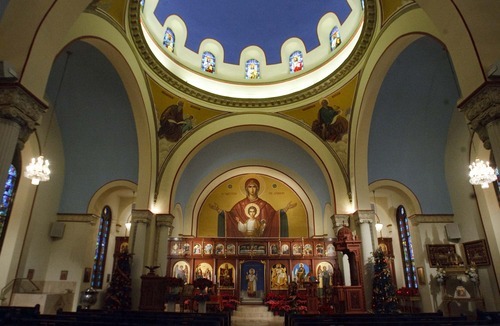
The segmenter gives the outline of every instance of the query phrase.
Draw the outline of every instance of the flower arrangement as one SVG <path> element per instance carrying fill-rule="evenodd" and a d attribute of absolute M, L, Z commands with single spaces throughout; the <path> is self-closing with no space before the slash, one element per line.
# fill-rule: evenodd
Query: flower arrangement
<path fill-rule="evenodd" d="M 205 302 L 210 300 L 210 295 L 206 293 L 198 293 L 194 295 L 193 299 L 196 301 L 201 302 Z"/>
<path fill-rule="evenodd" d="M 444 282 L 446 278 L 446 270 L 445 270 L 442 268 L 438 268 L 436 272 L 436 281 L 439 283 L 444 283 Z"/>
<path fill-rule="evenodd" d="M 474 264 L 468 268 L 465 272 L 465 273 L 473 283 L 478 283 L 479 281 L 479 276 L 476 269 Z"/>
<path fill-rule="evenodd" d="M 193 283 L 194 287 L 199 289 L 202 290 L 206 289 L 207 287 L 211 287 L 213 286 L 213 282 L 211 280 L 204 278 L 197 278 Z"/>
<path fill-rule="evenodd" d="M 304 297 L 296 296 L 292 296 L 288 297 L 285 295 L 281 295 L 269 292 L 266 296 L 265 302 L 269 310 L 277 314 L 283 315 L 285 313 L 303 313 L 307 312 L 307 299 Z"/>
<path fill-rule="evenodd" d="M 419 293 L 418 288 L 412 288 L 402 287 L 396 291 L 396 295 L 401 296 L 419 296 Z"/>
<path fill-rule="evenodd" d="M 176 287 L 182 287 L 184 284 L 184 280 L 180 278 L 172 277 L 166 277 L 166 286 L 171 288 Z"/>
<path fill-rule="evenodd" d="M 226 311 L 230 311 L 237 310 L 237 307 L 240 302 L 239 302 L 235 296 L 225 295 L 222 296 L 222 300 L 223 310 Z"/>
<path fill-rule="evenodd" d="M 166 298 L 165 296 L 166 301 L 176 301 L 180 298 L 180 294 L 182 286 L 184 285 L 184 280 L 180 278 L 170 277 L 166 277 L 165 284 L 166 282 Z"/>

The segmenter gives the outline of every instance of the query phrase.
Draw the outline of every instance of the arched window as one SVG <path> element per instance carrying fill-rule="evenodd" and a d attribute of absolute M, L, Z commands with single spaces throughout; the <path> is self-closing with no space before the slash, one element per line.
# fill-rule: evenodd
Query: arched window
<path fill-rule="evenodd" d="M 289 65 L 290 73 L 292 73 L 300 71 L 303 69 L 303 56 L 301 51 L 296 51 L 292 53 L 289 58 Z"/>
<path fill-rule="evenodd" d="M 248 79 L 260 79 L 260 64 L 258 60 L 254 59 L 251 59 L 246 62 L 245 69 L 245 78 Z"/>
<path fill-rule="evenodd" d="M 15 192 L 17 188 L 18 174 L 17 170 L 15 166 L 11 164 L 8 173 L 7 179 L 5 184 L 3 188 L 2 199 L 0 206 L 0 253 L 2 247 L 6 232 L 10 214 L 12 209 Z"/>
<path fill-rule="evenodd" d="M 403 255 L 403 263 L 405 278 L 405 283 L 406 287 L 411 288 L 419 288 L 416 279 L 416 270 L 413 251 L 412 244 L 407 215 L 404 206 L 400 205 L 396 211 L 396 218 L 398 225 L 398 231 L 400 239 L 401 247 Z"/>
<path fill-rule="evenodd" d="M 202 54 L 202 60 L 201 67 L 203 71 L 211 73 L 215 73 L 215 65 L 216 63 L 215 56 L 210 52 L 207 51 Z"/>
<path fill-rule="evenodd" d="M 101 289 L 103 284 L 104 271 L 106 259 L 107 248 L 109 240 L 110 229 L 112 216 L 111 214 L 111 210 L 109 206 L 105 206 L 102 211 L 100 219 L 99 230 L 98 230 L 94 260 L 93 271 L 91 281 L 91 287 L 98 289 Z"/>
<path fill-rule="evenodd" d="M 494 170 L 497 177 L 497 179 L 494 183 L 493 181 L 493 186 L 495 190 L 497 198 L 499 204 L 500 206 L 500 171 L 497 165 L 492 153 L 491 153 L 489 162 L 490 161 L 491 162 L 490 166 L 495 166 Z"/>
<path fill-rule="evenodd" d="M 169 28 L 167 28 L 164 35 L 163 45 L 171 52 L 173 53 L 174 52 L 175 42 L 175 35 L 171 29 Z"/>
<path fill-rule="evenodd" d="M 335 50 L 341 43 L 342 42 L 339 29 L 338 26 L 335 26 L 330 33 L 330 41 L 331 51 Z"/>

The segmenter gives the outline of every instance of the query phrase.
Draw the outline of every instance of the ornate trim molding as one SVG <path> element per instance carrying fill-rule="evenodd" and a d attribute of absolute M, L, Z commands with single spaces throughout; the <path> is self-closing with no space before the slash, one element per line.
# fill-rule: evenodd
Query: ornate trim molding
<path fill-rule="evenodd" d="M 147 225 L 149 225 L 154 215 L 151 211 L 147 210 L 139 210 L 133 209 L 132 211 L 132 215 L 131 222 L 134 223 L 143 223 Z"/>
<path fill-rule="evenodd" d="M 18 84 L 0 84 L 0 118 L 14 121 L 21 127 L 20 134 L 18 138 L 18 146 L 21 150 L 24 146 L 24 144 L 39 124 L 38 122 L 42 116 L 47 110 L 47 106 L 42 104 L 38 99 L 34 97 Z"/>
<path fill-rule="evenodd" d="M 487 82 L 479 88 L 463 102 L 459 106 L 459 110 L 464 113 L 469 122 L 469 128 L 477 133 L 480 138 L 483 142 L 486 149 L 491 149 L 491 145 L 486 128 L 488 124 L 500 118 L 500 82 Z"/>
<path fill-rule="evenodd" d="M 88 223 L 94 226 L 96 223 L 98 219 L 99 221 L 99 216 L 92 214 L 64 214 L 58 213 L 57 216 L 57 221 L 60 222 L 76 222 L 81 223 L 79 222 Z"/>
<path fill-rule="evenodd" d="M 416 226 L 417 225 L 421 223 L 452 223 L 454 218 L 454 214 L 429 214 L 427 215 L 423 214 L 416 214 L 409 217 L 408 217 L 412 225 Z"/>
<path fill-rule="evenodd" d="M 376 21 L 376 5 L 374 0 L 366 0 L 365 5 L 365 22 L 361 36 L 356 47 L 346 61 L 335 71 L 322 81 L 313 86 L 298 92 L 279 97 L 264 99 L 243 99 L 233 98 L 215 95 L 195 87 L 182 80 L 166 69 L 163 66 L 155 57 L 147 45 L 140 24 L 140 5 L 138 0 L 133 1 L 129 1 L 129 15 L 128 20 L 131 39 L 135 45 L 136 49 L 146 65 L 150 67 L 153 72 L 172 87 L 189 97 L 194 97 L 200 99 L 208 105 L 215 104 L 221 106 L 236 108 L 266 108 L 282 106 L 290 103 L 302 101 L 319 94 L 331 87 L 348 75 L 359 63 L 367 51 L 370 43 L 375 33 Z"/>
<path fill-rule="evenodd" d="M 157 214 L 156 217 L 156 223 L 157 227 L 172 227 L 173 222 L 175 218 L 172 214 Z"/>
<path fill-rule="evenodd" d="M 375 222 L 376 218 L 375 217 L 375 212 L 372 210 L 357 210 L 353 215 L 357 224 L 362 224 L 367 223 L 371 224 Z"/>

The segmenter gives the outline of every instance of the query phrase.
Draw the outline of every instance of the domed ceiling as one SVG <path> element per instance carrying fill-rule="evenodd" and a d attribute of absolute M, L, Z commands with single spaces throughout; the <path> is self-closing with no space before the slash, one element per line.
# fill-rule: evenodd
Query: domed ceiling
<path fill-rule="evenodd" d="M 301 97 L 300 93 L 307 90 L 309 96 L 336 82 L 352 69 L 366 49 L 359 41 L 370 37 L 366 23 L 369 9 L 364 7 L 364 0 L 337 0 L 333 1 L 313 0 L 307 2 L 286 0 L 255 0 L 251 2 L 229 1 L 214 1 L 144 0 L 137 5 L 135 13 L 131 15 L 131 20 L 138 19 L 141 27 L 141 32 L 134 36 L 139 51 L 156 73 L 179 91 L 186 93 L 202 93 L 208 102 L 222 101 L 222 105 L 241 106 L 241 100 L 247 103 L 257 100 L 258 106 L 274 106 L 283 104 L 280 99 L 291 94 Z"/>

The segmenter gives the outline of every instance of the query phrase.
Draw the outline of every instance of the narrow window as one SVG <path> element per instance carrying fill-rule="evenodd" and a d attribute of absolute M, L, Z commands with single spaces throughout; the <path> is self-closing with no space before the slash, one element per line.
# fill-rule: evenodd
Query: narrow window
<path fill-rule="evenodd" d="M 202 62 L 201 67 L 203 71 L 210 73 L 215 73 L 215 65 L 216 63 L 215 56 L 210 52 L 207 51 L 202 54 Z"/>
<path fill-rule="evenodd" d="M 289 65 L 290 73 L 298 72 L 302 70 L 303 68 L 303 56 L 301 51 L 296 51 L 292 53 L 289 58 Z"/>
<path fill-rule="evenodd" d="M 409 227 L 407 215 L 404 206 L 400 205 L 397 209 L 396 213 L 396 217 L 398 225 L 398 229 L 401 245 L 403 256 L 403 263 L 405 278 L 405 283 L 406 287 L 411 288 L 419 288 L 416 279 L 416 270 L 414 258 L 414 255 Z"/>
<path fill-rule="evenodd" d="M 18 174 L 17 170 L 14 165 L 11 164 L 8 173 L 7 179 L 3 189 L 2 200 L 0 204 L 0 253 L 2 247 L 5 236 L 10 214 L 12 209 L 14 197 L 17 186 Z"/>
<path fill-rule="evenodd" d="M 163 45 L 171 52 L 173 53 L 174 52 L 175 42 L 175 35 L 171 29 L 169 28 L 167 28 L 164 35 Z"/>
<path fill-rule="evenodd" d="M 99 228 L 97 236 L 92 277 L 91 280 L 91 287 L 97 289 L 101 289 L 103 285 L 104 270 L 105 266 L 107 249 L 109 239 L 111 220 L 111 210 L 109 206 L 105 206 L 101 214 Z"/>
<path fill-rule="evenodd" d="M 330 34 L 330 41 L 331 51 L 335 50 L 341 43 L 342 42 L 341 39 L 340 32 L 338 26 L 335 26 L 332 30 Z"/>
<path fill-rule="evenodd" d="M 248 79 L 260 79 L 260 64 L 258 60 L 254 59 L 251 59 L 246 62 L 245 69 L 245 78 Z"/>

